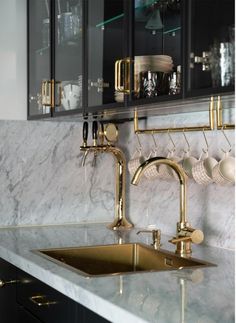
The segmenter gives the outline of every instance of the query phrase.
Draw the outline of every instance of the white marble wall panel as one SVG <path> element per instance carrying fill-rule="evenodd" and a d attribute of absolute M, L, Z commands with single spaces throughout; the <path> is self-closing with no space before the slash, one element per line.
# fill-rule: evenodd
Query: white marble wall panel
<path fill-rule="evenodd" d="M 79 150 L 81 139 L 82 123 L 51 122 L 1 121 L 0 134 L 0 226 L 39 225 L 90 222 L 107 222 L 112 221 L 114 214 L 114 160 L 112 155 L 104 154 L 98 156 L 96 167 L 92 167 L 92 160 L 93 156 L 89 156 L 85 168 L 81 167 L 82 155 Z M 205 242 L 210 245 L 234 249 L 234 186 L 222 186 L 211 184 L 205 187 L 197 185 L 193 180 L 189 180 L 188 187 L 188 215 L 190 224 L 204 230 L 205 236 Z M 175 234 L 175 225 L 179 217 L 179 192 L 178 183 L 156 180 L 150 181 L 142 180 L 138 187 L 131 186 L 129 173 L 127 179 L 127 215 L 136 227 L 145 227 L 156 224 L 164 233 Z M 147 121 L 140 122 L 140 127 L 163 126 L 176 126 L 184 123 L 189 125 L 198 123 L 202 124 L 207 122 L 207 112 L 190 114 L 172 115 L 168 117 L 151 118 Z M 133 123 L 126 123 L 119 126 L 120 134 L 119 146 L 125 151 L 128 160 L 134 153 L 137 141 L 133 133 Z M 228 149 L 227 143 L 223 135 L 219 130 L 206 133 L 210 146 L 209 153 L 218 159 L 222 156 L 220 149 Z M 194 156 L 199 157 L 201 150 L 205 145 L 202 132 L 186 133 Z M 158 155 L 165 156 L 167 152 L 167 148 L 171 146 L 167 134 L 155 135 L 159 146 Z M 183 135 L 175 133 L 172 138 L 175 142 L 177 154 L 181 155 L 185 144 Z M 149 154 L 150 148 L 153 144 L 150 136 L 140 136 L 145 156 Z M 234 149 L 234 131 L 226 131 L 228 136 Z"/>

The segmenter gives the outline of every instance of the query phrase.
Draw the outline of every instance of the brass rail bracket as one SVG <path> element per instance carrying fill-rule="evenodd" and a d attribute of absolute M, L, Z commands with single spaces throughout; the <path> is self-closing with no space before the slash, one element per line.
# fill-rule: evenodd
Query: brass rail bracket
<path fill-rule="evenodd" d="M 223 106 L 222 101 L 220 96 L 219 95 L 217 99 L 216 112 L 216 117 L 217 129 L 219 130 L 221 129 L 226 130 L 235 129 L 235 125 L 233 124 L 224 124 L 223 121 Z"/>

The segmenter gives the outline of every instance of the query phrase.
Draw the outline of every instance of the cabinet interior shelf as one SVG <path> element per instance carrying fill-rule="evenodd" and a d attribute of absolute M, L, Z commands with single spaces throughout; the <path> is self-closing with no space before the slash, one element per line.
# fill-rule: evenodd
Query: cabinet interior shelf
<path fill-rule="evenodd" d="M 122 14 L 119 14 L 106 20 L 101 22 L 96 25 L 96 28 L 102 28 L 106 25 L 111 23 L 122 18 L 124 18 L 124 13 L 120 13 Z M 148 3 L 144 4 L 145 5 L 135 7 L 135 11 L 139 11 L 138 10 L 147 8 L 157 4 L 160 0 L 150 0 L 152 1 L 148 1 Z M 181 27 L 173 27 L 172 29 L 168 30 L 162 30 L 163 34 L 167 34 L 170 33 L 175 32 L 181 29 Z M 148 16 L 147 19 L 149 18 Z"/>

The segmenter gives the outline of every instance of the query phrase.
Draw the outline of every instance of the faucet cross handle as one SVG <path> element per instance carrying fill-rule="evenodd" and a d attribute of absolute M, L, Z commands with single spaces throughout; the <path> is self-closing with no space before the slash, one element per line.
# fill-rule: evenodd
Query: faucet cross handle
<path fill-rule="evenodd" d="M 137 235 L 141 233 L 152 233 L 152 235 L 153 243 L 151 245 L 153 246 L 155 250 L 159 250 L 161 246 L 161 230 L 157 229 L 158 230 L 141 230 L 137 232 Z"/>

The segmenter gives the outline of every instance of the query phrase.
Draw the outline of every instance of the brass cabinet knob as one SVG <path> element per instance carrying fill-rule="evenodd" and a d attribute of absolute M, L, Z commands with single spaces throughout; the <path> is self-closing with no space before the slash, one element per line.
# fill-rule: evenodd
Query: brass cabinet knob
<path fill-rule="evenodd" d="M 13 284 L 17 282 L 17 280 L 15 280 L 5 281 L 0 279 L 0 288 L 1 288 L 8 284 Z"/>

